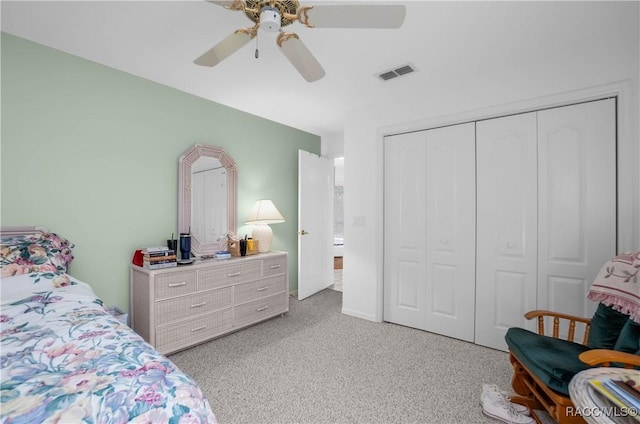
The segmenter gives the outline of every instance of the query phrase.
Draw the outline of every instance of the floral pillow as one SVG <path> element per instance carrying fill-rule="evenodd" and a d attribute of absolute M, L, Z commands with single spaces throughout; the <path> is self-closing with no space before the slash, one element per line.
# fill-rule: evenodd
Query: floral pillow
<path fill-rule="evenodd" d="M 30 235 L 19 235 L 3 237 L 0 241 L 0 260 L 1 276 L 6 277 L 34 272 L 49 272 L 55 274 L 63 274 L 67 272 L 69 266 L 73 259 L 72 250 L 74 245 L 67 240 L 53 233 L 41 233 Z"/>

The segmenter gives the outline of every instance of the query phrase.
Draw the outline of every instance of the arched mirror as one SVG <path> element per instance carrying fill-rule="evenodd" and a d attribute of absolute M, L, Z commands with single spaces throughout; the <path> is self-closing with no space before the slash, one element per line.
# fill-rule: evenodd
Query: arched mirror
<path fill-rule="evenodd" d="M 191 233 L 191 245 L 192 253 L 197 256 L 210 255 L 218 251 L 227 249 L 227 232 L 237 232 L 236 212 L 237 208 L 237 166 L 231 157 L 221 148 L 207 145 L 196 144 L 182 155 L 179 160 L 179 196 L 178 227 L 179 233 Z"/>

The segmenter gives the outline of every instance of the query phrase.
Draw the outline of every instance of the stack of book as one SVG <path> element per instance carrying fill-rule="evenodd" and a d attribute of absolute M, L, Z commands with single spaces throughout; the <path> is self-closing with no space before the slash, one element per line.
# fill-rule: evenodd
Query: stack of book
<path fill-rule="evenodd" d="M 623 379 L 607 378 L 600 380 L 595 379 L 588 381 L 593 387 L 616 405 L 626 411 L 632 411 L 635 419 L 640 421 L 640 415 L 637 414 L 640 409 L 640 378 L 640 374 L 636 374 L 635 378 L 621 378 Z"/>
<path fill-rule="evenodd" d="M 177 266 L 177 259 L 176 252 L 173 250 L 163 246 L 157 247 L 149 247 L 142 250 L 143 258 L 143 267 L 151 270 L 158 269 L 168 268 Z"/>
<path fill-rule="evenodd" d="M 214 254 L 215 259 L 230 259 L 232 255 L 231 254 L 229 251 L 219 251 Z"/>

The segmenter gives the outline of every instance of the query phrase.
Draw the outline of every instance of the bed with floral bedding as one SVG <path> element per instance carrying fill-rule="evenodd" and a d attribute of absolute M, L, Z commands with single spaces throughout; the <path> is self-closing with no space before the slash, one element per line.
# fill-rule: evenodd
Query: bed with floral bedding
<path fill-rule="evenodd" d="M 0 251 L 2 274 L 0 282 L 0 364 L 1 372 L 0 405 L 0 423 L 215 423 L 215 417 L 201 390 L 191 377 L 183 373 L 168 359 L 159 353 L 126 325 L 110 315 L 89 285 L 65 273 L 72 257 L 70 243 L 54 234 L 38 232 L 34 234 L 2 236 Z"/>

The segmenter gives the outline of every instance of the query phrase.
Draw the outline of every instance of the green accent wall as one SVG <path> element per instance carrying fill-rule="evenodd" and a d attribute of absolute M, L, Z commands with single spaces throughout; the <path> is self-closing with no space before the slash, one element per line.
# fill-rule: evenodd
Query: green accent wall
<path fill-rule="evenodd" d="M 250 233 L 251 227 L 242 225 L 256 199 L 271 198 L 285 218 L 285 223 L 273 225 L 274 239 L 271 250 L 289 251 L 290 291 L 297 290 L 297 184 L 298 148 L 320 155 L 320 137 L 234 109 L 10 35 L 1 33 L 1 225 L 43 225 L 76 244 L 70 274 L 90 284 L 106 304 L 129 308 L 129 265 L 135 249 L 164 244 L 177 229 L 177 210 L 178 158 L 192 145 L 199 143 L 223 147 L 238 164 L 238 234 Z"/>

